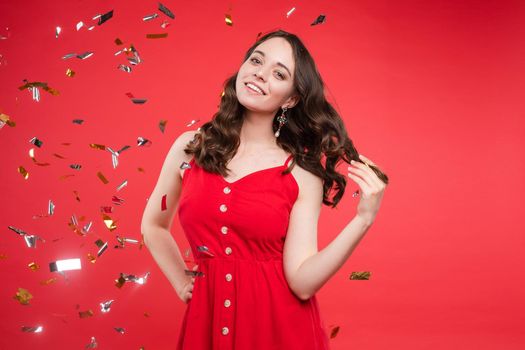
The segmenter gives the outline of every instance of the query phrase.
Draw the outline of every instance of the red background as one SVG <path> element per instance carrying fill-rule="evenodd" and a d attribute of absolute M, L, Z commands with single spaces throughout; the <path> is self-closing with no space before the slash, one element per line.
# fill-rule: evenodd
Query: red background
<path fill-rule="evenodd" d="M 244 2 L 209 1 L 163 2 L 176 16 L 173 21 L 157 10 L 157 1 L 19 1 L 0 1 L 0 39 L 0 110 L 16 122 L 16 127 L 5 126 L 0 130 L 1 170 L 0 268 L 2 281 L 0 291 L 0 349 L 82 349 L 95 336 L 101 349 L 173 349 L 185 306 L 176 295 L 146 249 L 131 245 L 115 250 L 116 235 L 139 239 L 141 214 L 170 145 L 192 119 L 201 119 L 192 129 L 210 119 L 217 107 L 224 79 L 236 71 L 245 52 L 261 31 L 282 28 L 298 34 L 312 53 L 327 86 L 327 94 L 340 113 L 359 152 L 376 162 L 391 178 L 376 222 L 346 264 L 317 294 L 326 326 L 340 326 L 340 332 L 331 341 L 334 349 L 525 349 L 524 266 L 525 230 L 523 216 L 525 127 L 524 116 L 525 8 L 522 1 L 284 1 Z M 354 215 L 357 201 L 350 195 L 358 186 L 350 180 L 347 194 L 337 209 L 323 208 L 319 226 L 319 249 L 333 239 Z M 41 89 L 41 102 L 32 101 L 31 92 L 17 89 L 25 80 L 46 82 L 61 93 L 56 97 Z M 116 68 L 127 63 L 124 54 L 115 57 L 114 52 L 133 43 L 143 61 L 129 74 Z M 113 194 L 126 199 L 123 205 L 113 207 L 118 230 L 110 232 L 102 221 L 100 206 L 110 206 Z M 48 262 L 80 257 L 83 269 L 66 273 L 67 278 L 49 271 Z M 76 235 L 67 225 L 73 213 L 95 223 L 87 237 Z M 119 290 L 113 282 L 122 273 L 141 275 L 152 272 L 146 285 L 126 284 Z M 114 9 L 114 17 L 91 31 L 74 29 L 77 22 L 94 23 L 92 16 Z M 119 167 L 112 169 L 110 152 L 89 148 L 91 142 L 113 147 L 132 146 L 121 154 Z M 14 226 L 45 238 L 32 250 L 7 225 Z M 97 252 L 95 239 L 109 241 L 109 249 L 92 265 L 86 255 Z M 22 305 L 12 297 L 23 287 L 33 295 L 29 305 Z M 189 247 L 177 221 L 172 231 L 183 252 Z M 369 281 L 348 280 L 351 271 L 372 271 Z M 61 59 L 67 53 L 95 52 L 89 59 Z M 53 217 L 32 218 L 46 212 L 49 198 L 57 205 Z M 101 314 L 99 302 L 115 299 L 109 314 Z M 23 333 L 21 326 L 44 326 L 43 333 Z M 33 147 L 38 161 L 51 163 L 45 167 L 34 164 L 27 153 Z M 144 105 L 133 104 L 126 94 L 149 99 Z M 152 141 L 151 147 L 136 147 L 139 135 Z M 146 33 L 169 33 L 166 39 L 146 39 Z M 309 26 L 320 13 L 327 15 L 325 24 Z M 141 17 L 157 12 L 160 18 L 144 23 Z M 40 149 L 27 142 L 35 136 L 44 142 Z M 21 165 L 30 172 L 27 181 L 16 170 Z M 95 176 L 99 170 L 110 180 L 106 186 Z M 80 319 L 78 312 L 92 309 L 94 316 Z M 225 25 L 224 13 L 231 13 L 234 26 Z M 160 119 L 168 119 L 164 135 L 158 128 Z M 39 282 L 57 276 L 56 283 L 42 286 Z M 27 267 L 32 261 L 41 265 L 36 272 Z M 117 192 L 116 187 L 127 178 L 128 186 Z M 77 73 L 72 79 L 65 74 L 68 67 Z M 172 24 L 164 30 L 160 25 L 165 18 Z M 83 165 L 80 171 L 68 167 L 75 163 Z M 288 19 L 285 14 L 295 5 L 296 10 Z M 54 26 L 64 29 L 56 39 Z M 73 124 L 72 119 L 85 119 L 82 125 Z M 115 331 L 114 327 L 125 328 L 125 335 Z M 114 43 L 116 37 L 125 43 L 121 47 Z"/>

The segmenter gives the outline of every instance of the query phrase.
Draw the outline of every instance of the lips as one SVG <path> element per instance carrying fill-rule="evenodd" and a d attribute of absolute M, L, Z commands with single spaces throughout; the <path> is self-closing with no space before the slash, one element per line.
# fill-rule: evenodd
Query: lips
<path fill-rule="evenodd" d="M 266 92 L 257 84 L 253 82 L 246 82 L 245 84 L 247 87 L 247 84 L 251 84 L 257 87 L 261 90 L 263 95 L 266 95 Z"/>

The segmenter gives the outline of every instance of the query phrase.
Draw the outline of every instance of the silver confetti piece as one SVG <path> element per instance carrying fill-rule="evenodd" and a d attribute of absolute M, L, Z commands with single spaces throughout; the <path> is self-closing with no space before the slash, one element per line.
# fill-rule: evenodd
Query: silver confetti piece
<path fill-rule="evenodd" d="M 149 140 L 142 137 L 138 137 L 137 141 L 137 145 L 140 146 L 146 146 L 144 145 L 148 146 L 151 145 L 151 141 L 149 141 Z"/>
<path fill-rule="evenodd" d="M 126 333 L 125 332 L 124 328 L 118 327 L 114 327 L 114 329 L 118 332 L 122 334 Z"/>
<path fill-rule="evenodd" d="M 120 184 L 117 188 L 117 191 L 120 191 L 123 187 L 127 186 L 128 181 L 126 180 Z"/>
<path fill-rule="evenodd" d="M 95 53 L 91 52 L 86 52 L 82 54 L 77 54 L 76 57 L 83 60 L 88 58 L 92 56 Z"/>
<path fill-rule="evenodd" d="M 197 122 L 199 121 L 199 119 L 197 120 L 193 120 L 185 126 L 189 127 L 193 125 Z"/>
<path fill-rule="evenodd" d="M 204 273 L 201 271 L 194 271 L 185 269 L 185 275 L 196 277 L 200 277 L 204 276 Z"/>
<path fill-rule="evenodd" d="M 100 257 L 105 250 L 106 250 L 108 246 L 108 242 L 105 242 L 100 248 L 98 252 L 97 253 L 97 257 Z"/>
<path fill-rule="evenodd" d="M 143 21 L 149 21 L 158 17 L 158 14 L 156 13 L 153 14 L 144 16 L 143 19 Z"/>
<path fill-rule="evenodd" d="M 182 162 L 181 166 L 180 164 L 180 169 L 187 169 L 191 168 L 191 165 L 190 164 L 186 162 Z"/>
<path fill-rule="evenodd" d="M 288 11 L 286 16 L 287 18 L 295 11 L 295 7 L 292 8 L 292 9 Z"/>
<path fill-rule="evenodd" d="M 87 234 L 91 228 L 93 222 L 91 220 L 90 222 L 83 226 L 82 231 L 83 234 Z"/>
<path fill-rule="evenodd" d="M 98 344 L 95 337 L 92 336 L 91 339 L 90 343 L 85 346 L 86 349 L 93 349 L 98 347 Z"/>
<path fill-rule="evenodd" d="M 81 269 L 81 260 L 78 258 L 72 258 L 74 259 L 70 259 L 58 260 L 54 262 L 49 263 L 50 271 L 53 272 L 61 272 L 71 270 L 77 270 Z"/>
<path fill-rule="evenodd" d="M 100 303 L 101 311 L 101 312 L 105 313 L 109 312 L 112 304 L 114 300 L 110 300 L 105 302 Z"/>
<path fill-rule="evenodd" d="M 209 256 L 214 256 L 214 254 L 210 252 L 208 247 L 206 246 L 197 246 L 197 251 L 201 252 Z"/>
<path fill-rule="evenodd" d="M 77 55 L 76 53 L 69 53 L 71 54 L 67 54 L 62 57 L 62 59 L 68 59 L 74 57 L 78 56 Z"/>
<path fill-rule="evenodd" d="M 77 31 L 81 29 L 84 25 L 85 24 L 81 21 L 76 24 L 76 29 Z"/>
<path fill-rule="evenodd" d="M 49 199 L 48 208 L 48 215 L 50 215 L 50 216 L 54 214 L 55 205 L 54 204 L 51 199 L 50 201 Z"/>
<path fill-rule="evenodd" d="M 34 100 L 38 102 L 40 101 L 40 91 L 38 87 L 31 87 L 30 90 L 32 91 L 32 95 L 33 99 Z"/>
<path fill-rule="evenodd" d="M 41 333 L 43 331 L 43 327 L 41 326 L 32 327 L 30 326 L 22 326 L 21 329 L 23 332 L 36 333 Z"/>
<path fill-rule="evenodd" d="M 119 69 L 128 73 L 129 73 L 133 70 L 132 69 L 130 66 L 122 65 L 124 64 L 119 64 L 118 69 Z"/>
<path fill-rule="evenodd" d="M 159 2 L 159 7 L 157 8 L 167 16 L 173 19 L 175 19 L 175 17 L 174 15 L 169 9 Z"/>

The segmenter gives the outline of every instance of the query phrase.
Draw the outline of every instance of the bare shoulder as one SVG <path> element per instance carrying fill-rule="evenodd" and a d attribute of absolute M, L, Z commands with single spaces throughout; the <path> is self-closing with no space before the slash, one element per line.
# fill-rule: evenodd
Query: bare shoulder
<path fill-rule="evenodd" d="M 299 192 L 298 199 L 312 199 L 316 200 L 320 198 L 322 201 L 323 189 L 323 179 L 315 175 L 303 168 L 297 164 L 295 164 L 291 172 L 295 179 L 297 183 L 299 188 Z"/>
<path fill-rule="evenodd" d="M 190 154 L 186 154 L 184 151 L 189 142 L 193 140 L 195 135 L 200 132 L 197 130 L 189 130 L 180 134 L 173 143 L 171 152 L 172 152 L 175 161 L 179 166 L 183 162 L 189 162 L 193 156 Z M 182 176 L 184 169 L 179 168 L 179 172 L 182 178 Z"/>

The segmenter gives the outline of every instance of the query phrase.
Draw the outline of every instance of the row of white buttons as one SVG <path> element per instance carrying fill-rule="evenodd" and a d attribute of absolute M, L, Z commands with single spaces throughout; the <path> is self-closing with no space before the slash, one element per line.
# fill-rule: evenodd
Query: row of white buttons
<path fill-rule="evenodd" d="M 222 204 L 219 208 L 221 212 L 226 212 L 228 208 L 225 204 Z M 222 330 L 222 335 L 226 335 L 230 332 L 229 331 L 228 327 L 223 327 Z M 227 226 L 222 226 L 221 229 L 221 233 L 223 234 L 227 234 L 228 230 Z M 232 279 L 232 275 L 229 273 L 225 275 L 226 282 L 230 282 Z M 227 247 L 225 248 L 225 252 L 228 256 L 229 255 L 233 252 L 232 251 L 231 247 Z M 229 299 L 225 299 L 224 304 L 225 307 L 229 307 L 231 306 L 231 302 Z M 223 190 L 224 194 L 228 194 L 232 191 L 231 190 L 227 185 Z"/>

